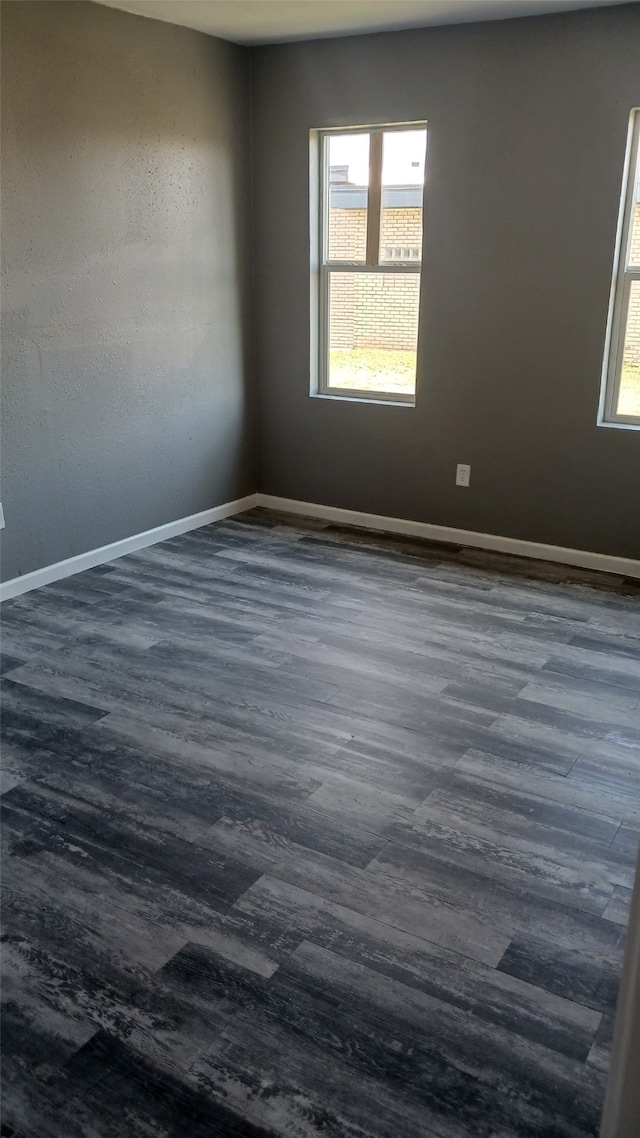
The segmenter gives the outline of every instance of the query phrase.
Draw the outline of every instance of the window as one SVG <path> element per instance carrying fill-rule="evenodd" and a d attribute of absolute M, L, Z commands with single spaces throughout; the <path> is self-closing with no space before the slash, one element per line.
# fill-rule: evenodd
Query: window
<path fill-rule="evenodd" d="M 640 110 L 634 110 L 631 117 L 615 260 L 611 302 L 608 324 L 599 423 L 609 425 L 640 427 L 640 143 Z"/>
<path fill-rule="evenodd" d="M 312 358 L 313 394 L 415 404 L 415 396 L 427 126 L 422 123 L 312 132 L 312 166 L 317 159 L 317 191 L 312 181 L 312 238 Z M 319 222 L 315 230 L 314 212 Z"/>

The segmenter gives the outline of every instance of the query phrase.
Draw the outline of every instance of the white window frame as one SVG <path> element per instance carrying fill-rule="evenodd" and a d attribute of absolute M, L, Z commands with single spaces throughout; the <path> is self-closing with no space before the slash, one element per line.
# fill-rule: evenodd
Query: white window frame
<path fill-rule="evenodd" d="M 633 218 L 635 203 L 635 174 L 640 144 L 640 107 L 631 111 L 625 157 L 621 200 L 616 239 L 613 274 L 606 337 L 598 420 L 600 426 L 640 429 L 640 416 L 618 414 L 617 409 L 621 378 L 631 285 L 633 281 L 640 281 L 640 266 L 632 267 L 629 263 Z"/>
<path fill-rule="evenodd" d="M 329 292 L 330 274 L 335 272 L 384 274 L 407 273 L 419 276 L 420 296 L 422 289 L 422 258 L 378 263 L 380 248 L 382 186 L 381 182 L 383 134 L 390 131 L 427 130 L 427 121 L 409 122 L 325 128 L 311 131 L 311 195 L 311 394 L 319 397 L 364 402 L 416 406 L 417 377 L 412 394 L 329 386 L 328 379 L 329 338 Z M 369 180 L 367 203 L 367 228 L 365 261 L 338 261 L 328 259 L 329 217 L 329 137 L 349 133 L 370 135 Z"/>

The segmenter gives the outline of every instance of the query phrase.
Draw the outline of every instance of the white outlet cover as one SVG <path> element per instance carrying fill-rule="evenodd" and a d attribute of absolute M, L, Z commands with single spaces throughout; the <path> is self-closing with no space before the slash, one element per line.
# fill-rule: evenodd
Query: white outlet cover
<path fill-rule="evenodd" d="M 456 471 L 456 486 L 469 487 L 470 483 L 470 465 L 466 464 L 458 464 Z"/>
<path fill-rule="evenodd" d="M 5 522 L 3 508 L 1 502 L 0 505 L 0 529 L 6 528 L 5 527 Z"/>

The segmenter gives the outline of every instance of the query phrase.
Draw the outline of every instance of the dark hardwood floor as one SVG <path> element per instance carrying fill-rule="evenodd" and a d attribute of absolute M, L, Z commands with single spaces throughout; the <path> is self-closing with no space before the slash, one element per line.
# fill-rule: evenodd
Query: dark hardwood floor
<path fill-rule="evenodd" d="M 628 905 L 640 832 L 640 609 L 637 583 L 467 550 L 390 538 L 257 512 L 182 536 L 16 599 L 3 605 L 3 1135 L 24 1138 L 267 1138 L 595 1138 L 602 1106 Z"/>

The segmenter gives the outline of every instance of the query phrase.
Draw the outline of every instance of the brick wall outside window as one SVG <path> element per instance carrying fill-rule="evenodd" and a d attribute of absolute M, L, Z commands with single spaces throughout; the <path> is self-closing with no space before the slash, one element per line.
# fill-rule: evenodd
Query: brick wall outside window
<path fill-rule="evenodd" d="M 332 278 L 330 312 L 330 345 L 331 349 L 374 348 L 415 350 L 416 343 L 419 291 L 419 275 L 354 273 L 334 274 Z M 422 210 L 418 208 L 398 208 L 382 210 L 380 242 L 381 260 L 388 249 L 393 257 L 398 249 L 407 250 L 406 259 L 419 261 L 421 254 L 422 230 Z M 366 211 L 353 209 L 330 209 L 329 248 L 331 260 L 363 259 L 366 239 Z"/>
<path fill-rule="evenodd" d="M 415 349 L 419 292 L 419 276 L 395 275 L 380 276 L 343 274 L 339 279 L 335 273 L 332 286 L 330 332 L 331 348 L 354 348 L 367 347 L 405 349 Z M 403 249 L 402 257 L 408 260 L 414 259 L 411 252 L 406 256 L 404 250 L 421 250 L 422 232 L 422 210 L 418 208 L 399 208 L 382 210 L 380 247 L 382 260 L 387 249 L 392 256 Z M 362 209 L 336 209 L 330 209 L 330 257 L 336 260 L 363 259 L 366 241 L 366 211 Z M 625 363 L 640 367 L 640 290 L 635 290 L 629 310 L 625 355 Z M 635 206 L 632 252 L 634 262 L 640 261 L 640 203 Z"/>
<path fill-rule="evenodd" d="M 632 292 L 628 316 L 624 359 L 627 364 L 640 368 L 640 289 L 636 287 Z M 631 264 L 640 264 L 640 202 L 635 207 L 631 247 Z"/>

